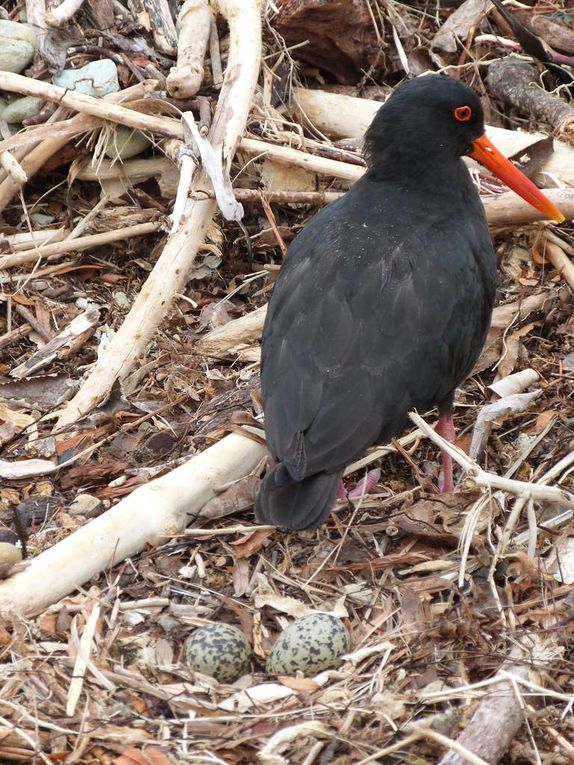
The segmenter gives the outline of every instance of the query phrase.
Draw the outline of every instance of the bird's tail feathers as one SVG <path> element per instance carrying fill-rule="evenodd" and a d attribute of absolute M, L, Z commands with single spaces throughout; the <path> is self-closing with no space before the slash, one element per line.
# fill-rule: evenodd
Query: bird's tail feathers
<path fill-rule="evenodd" d="M 295 480 L 282 463 L 278 463 L 269 468 L 264 477 L 255 505 L 255 516 L 259 522 L 295 530 L 310 529 L 318 527 L 326 520 L 334 506 L 338 486 L 342 476 L 340 472 L 329 474 L 321 472 L 300 480 Z"/>

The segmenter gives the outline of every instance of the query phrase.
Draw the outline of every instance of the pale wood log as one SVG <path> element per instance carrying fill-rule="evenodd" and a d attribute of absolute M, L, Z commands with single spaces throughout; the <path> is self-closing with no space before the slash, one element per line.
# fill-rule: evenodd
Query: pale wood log
<path fill-rule="evenodd" d="M 215 212 L 215 201 L 209 200 L 192 200 L 187 217 L 170 239 L 122 325 L 96 363 L 92 371 L 77 394 L 64 409 L 57 423 L 57 429 L 75 422 L 104 399 L 117 378 L 124 378 L 144 351 L 147 343 L 170 307 L 175 295 L 182 292 L 189 272 Z M 217 153 L 221 153 L 224 166 L 228 169 L 235 152 L 237 144 L 244 130 L 259 72 L 261 49 L 261 8 L 259 0 L 218 0 L 217 6 L 227 19 L 230 29 L 230 46 L 228 64 L 218 104 L 209 135 L 210 142 Z M 196 183 L 197 188 L 212 188 L 208 177 L 202 171 Z"/>
<path fill-rule="evenodd" d="M 238 434 L 231 434 L 168 474 L 138 488 L 108 511 L 33 559 L 28 567 L 11 578 L 0 583 L 0 612 L 14 611 L 26 614 L 37 613 L 54 603 L 109 567 L 139 552 L 148 544 L 160 544 L 181 531 L 199 515 L 206 502 L 215 496 L 219 488 L 250 473 L 265 455 L 265 447 Z"/>
<path fill-rule="evenodd" d="M 487 197 L 482 199 L 486 212 L 489 225 L 493 227 L 500 227 L 531 223 L 545 219 L 545 216 L 522 199 L 511 190 L 492 197 Z M 570 188 L 543 189 L 545 196 L 559 208 L 568 220 L 574 219 L 574 189 Z"/>
<path fill-rule="evenodd" d="M 296 117 L 303 121 L 307 120 L 321 132 L 333 138 L 362 138 L 377 111 L 383 106 L 381 102 L 357 98 L 340 94 L 294 87 L 292 107 Z M 552 175 L 565 183 L 574 184 L 574 148 L 562 141 L 554 140 L 554 152 L 544 164 L 539 174 L 545 186 Z M 547 137 L 544 133 L 527 133 L 499 128 L 487 125 L 486 133 L 504 155 L 510 156 L 522 151 L 534 143 Z"/>
<path fill-rule="evenodd" d="M 178 43 L 177 64 L 171 70 L 167 78 L 167 91 L 176 98 L 188 98 L 194 96 L 201 86 L 204 70 L 204 59 L 206 54 L 211 28 L 212 13 L 207 0 L 185 0 L 179 14 L 177 26 L 178 30 Z"/>
<path fill-rule="evenodd" d="M 255 342 L 260 339 L 267 310 L 267 304 L 237 319 L 230 321 L 206 334 L 198 343 L 198 351 L 203 354 L 218 357 L 237 352 L 247 344 Z"/>

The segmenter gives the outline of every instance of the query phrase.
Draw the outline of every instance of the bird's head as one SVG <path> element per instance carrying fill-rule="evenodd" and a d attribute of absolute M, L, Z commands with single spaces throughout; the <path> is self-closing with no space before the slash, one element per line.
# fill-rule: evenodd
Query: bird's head
<path fill-rule="evenodd" d="M 392 167 L 393 174 L 408 173 L 412 175 L 427 171 L 432 175 L 433 169 L 452 162 L 465 155 L 470 156 L 482 164 L 528 202 L 547 216 L 559 222 L 564 221 L 564 216 L 539 190 L 536 186 L 499 152 L 486 136 L 482 106 L 476 93 L 464 83 L 442 75 L 426 75 L 400 84 L 377 113 L 365 136 L 365 154 L 368 164 L 376 172 L 384 174 L 385 166 Z"/>

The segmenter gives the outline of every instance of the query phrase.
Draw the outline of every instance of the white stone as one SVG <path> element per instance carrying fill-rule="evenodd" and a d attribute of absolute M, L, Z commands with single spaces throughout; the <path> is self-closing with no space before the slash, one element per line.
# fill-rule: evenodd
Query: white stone
<path fill-rule="evenodd" d="M 107 94 L 120 91 L 116 66 L 109 58 L 93 61 L 77 69 L 65 69 L 53 77 L 52 81 L 57 86 L 95 97 L 102 97 Z"/>
<path fill-rule="evenodd" d="M 93 517 L 99 514 L 102 504 L 101 500 L 88 494 L 78 494 L 70 505 L 69 512 L 72 515 L 79 515 L 87 517 Z"/>
<path fill-rule="evenodd" d="M 33 29 L 27 25 L 7 20 L 0 20 L 0 70 L 3 71 L 18 73 L 25 69 L 31 62 L 34 55 L 36 38 Z"/>
<path fill-rule="evenodd" d="M 0 564 L 12 563 L 16 563 L 22 561 L 22 553 L 21 549 L 7 542 L 2 542 L 4 543 L 0 543 Z"/>
<path fill-rule="evenodd" d="M 22 123 L 24 119 L 36 116 L 41 109 L 44 103 L 42 99 L 30 96 L 26 96 L 13 101 L 3 110 L 2 117 L 6 122 L 11 124 L 18 123 Z"/>

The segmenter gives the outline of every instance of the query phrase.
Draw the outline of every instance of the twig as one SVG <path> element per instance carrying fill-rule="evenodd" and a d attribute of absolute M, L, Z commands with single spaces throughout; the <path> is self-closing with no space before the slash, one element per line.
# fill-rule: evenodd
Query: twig
<path fill-rule="evenodd" d="M 546 239 L 543 246 L 543 254 L 557 270 L 573 291 L 574 289 L 574 265 L 562 248 L 557 244 Z"/>
<path fill-rule="evenodd" d="M 261 196 L 261 203 L 268 221 L 275 236 L 275 238 L 283 256 L 287 253 L 287 248 L 279 231 L 274 213 L 268 200 L 265 196 Z"/>
<path fill-rule="evenodd" d="M 216 20 L 212 14 L 210 22 L 210 35 L 209 39 L 210 57 L 213 87 L 217 90 L 219 90 L 223 81 L 223 74 L 220 51 L 219 39 Z"/>
<path fill-rule="evenodd" d="M 24 319 L 40 336 L 46 343 L 51 342 L 52 336 L 38 321 L 32 312 L 27 308 L 25 306 L 16 304 L 15 309 Z"/>
<path fill-rule="evenodd" d="M 0 349 L 11 344 L 13 342 L 28 334 L 32 328 L 30 324 L 26 323 L 0 336 Z"/>
<path fill-rule="evenodd" d="M 457 739 L 456 747 L 451 745 L 450 751 L 440 760 L 439 765 L 463 765 L 469 761 L 466 755 L 460 751 L 459 746 L 474 753 L 480 752 L 489 764 L 493 765 L 501 759 L 520 728 L 525 718 L 524 705 L 517 684 L 524 684 L 529 687 L 536 686 L 543 694 L 547 691 L 536 683 L 538 676 L 530 664 L 535 666 L 536 662 L 547 663 L 550 657 L 555 657 L 562 651 L 547 639 L 542 639 L 534 634 L 528 641 L 524 639 L 512 651 L 508 660 L 500 669 L 492 680 L 488 694 L 482 699 L 468 724 Z"/>
<path fill-rule="evenodd" d="M 299 150 L 253 138 L 243 138 L 240 144 L 240 150 L 251 155 L 268 158 L 280 164 L 295 165 L 310 171 L 351 181 L 356 181 L 364 174 L 365 169 L 359 166 L 306 153 Z"/>
<path fill-rule="evenodd" d="M 84 132 L 98 126 L 94 119 L 84 114 L 79 114 L 69 121 L 67 130 L 58 132 L 53 136 L 55 128 L 51 125 L 52 137 L 47 138 L 30 150 L 21 162 L 22 167 L 29 179 L 46 163 L 47 159 L 57 152 L 70 140 L 71 136 Z M 112 103 L 139 98 L 156 85 L 153 81 L 147 81 L 117 93 L 110 94 L 101 99 L 90 99 L 99 104 L 101 110 L 112 106 Z M 4 209 L 21 188 L 20 184 L 15 182 L 13 178 L 9 176 L 0 183 L 0 212 Z M 11 75 L 29 83 L 37 83 L 38 81 L 16 75 Z M 3 75 L 12 74 L 5 72 L 0 72 L 0 81 Z M 36 130 L 45 130 L 44 126 Z M 66 92 L 58 87 L 58 91 Z M 32 135 L 36 129 L 32 129 Z"/>
<path fill-rule="evenodd" d="M 90 653 L 93 648 L 93 639 L 95 634 L 100 613 L 100 606 L 96 603 L 93 608 L 85 625 L 79 644 L 72 675 L 72 680 L 69 687 L 66 708 L 66 716 L 73 717 L 75 712 L 76 706 L 79 700 L 84 681 L 85 674 L 88 664 Z M 72 629 L 77 631 L 77 614 L 72 622 Z"/>
<path fill-rule="evenodd" d="M 18 379 L 30 376 L 46 366 L 58 356 L 68 355 L 79 348 L 85 340 L 87 335 L 91 334 L 95 331 L 99 317 L 99 309 L 92 307 L 77 316 L 58 334 L 52 338 L 29 358 L 24 362 L 10 371 L 11 376 Z M 32 324 L 29 316 L 28 321 Z"/>
<path fill-rule="evenodd" d="M 447 747 L 458 756 L 456 761 L 462 765 L 469 762 L 469 765 L 492 765 L 492 761 L 486 761 L 462 744 L 433 729 L 421 724 L 412 723 L 409 727 L 423 736 L 427 738 L 435 741 Z M 441 765 L 446 765 L 447 761 L 444 757 L 441 761 Z"/>
<path fill-rule="evenodd" d="M 155 47 L 161 52 L 169 56 L 175 56 L 177 49 L 177 35 L 168 0 L 144 0 L 144 4 L 148 14 Z"/>
<path fill-rule="evenodd" d="M 122 91 L 113 95 L 117 97 L 113 99 L 108 96 L 101 99 L 59 87 L 50 83 L 29 78 L 9 72 L 0 71 L 0 90 L 4 90 L 41 98 L 52 101 L 67 108 L 102 119 L 108 120 L 141 130 L 149 130 L 160 135 L 171 136 L 175 130 L 177 137 L 183 137 L 183 131 L 178 121 L 149 114 L 142 114 L 122 106 L 114 102 L 122 99 Z M 149 80 L 133 87 L 143 87 L 144 92 L 150 89 Z"/>
<path fill-rule="evenodd" d="M 7 174 L 9 174 L 18 185 L 23 185 L 27 182 L 28 178 L 23 168 L 13 155 L 8 151 L 2 151 L 0 154 L 0 164 Z"/>

